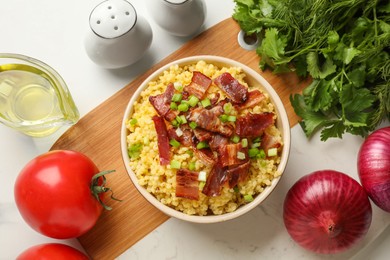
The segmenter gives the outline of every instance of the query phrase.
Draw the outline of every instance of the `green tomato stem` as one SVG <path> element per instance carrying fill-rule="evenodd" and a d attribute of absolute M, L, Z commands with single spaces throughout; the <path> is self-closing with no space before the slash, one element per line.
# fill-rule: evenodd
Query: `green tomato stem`
<path fill-rule="evenodd" d="M 103 171 L 96 174 L 92 177 L 90 188 L 92 194 L 103 207 L 103 208 L 107 210 L 111 210 L 112 208 L 106 205 L 100 198 L 99 194 L 102 193 L 110 192 L 111 194 L 111 199 L 121 202 L 123 200 L 118 199 L 113 196 L 113 192 L 112 189 L 104 186 L 106 183 L 106 177 L 105 175 L 116 171 L 114 170 L 106 170 L 108 171 Z M 102 179 L 102 181 L 100 185 L 99 184 L 99 180 Z"/>

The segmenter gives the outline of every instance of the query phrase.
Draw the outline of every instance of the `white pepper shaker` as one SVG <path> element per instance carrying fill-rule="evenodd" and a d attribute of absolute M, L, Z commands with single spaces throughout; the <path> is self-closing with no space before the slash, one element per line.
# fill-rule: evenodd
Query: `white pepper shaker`
<path fill-rule="evenodd" d="M 151 16 L 160 27 L 169 33 L 176 36 L 189 36 L 193 35 L 198 32 L 200 28 L 204 23 L 206 16 L 207 9 L 204 0 L 146 0 L 145 2 L 148 10 Z"/>
<path fill-rule="evenodd" d="M 150 46 L 153 38 L 152 30 L 147 20 L 138 14 L 132 4 L 125 0 L 106 0 L 97 5 L 92 11 L 89 18 L 89 27 L 84 43 L 87 54 L 91 60 L 101 67 L 112 69 L 128 66 L 139 60 L 144 54 Z"/>

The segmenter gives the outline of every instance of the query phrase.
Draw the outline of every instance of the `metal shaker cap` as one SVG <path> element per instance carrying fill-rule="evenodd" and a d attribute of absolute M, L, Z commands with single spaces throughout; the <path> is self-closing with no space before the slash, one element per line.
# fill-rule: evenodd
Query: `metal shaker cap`
<path fill-rule="evenodd" d="M 128 2 L 124 0 L 108 0 L 101 3 L 95 7 L 92 11 L 90 15 L 89 22 L 90 26 L 94 33 L 103 38 L 111 39 L 119 37 L 125 34 L 131 30 L 135 24 L 137 19 L 137 14 L 135 8 Z"/>

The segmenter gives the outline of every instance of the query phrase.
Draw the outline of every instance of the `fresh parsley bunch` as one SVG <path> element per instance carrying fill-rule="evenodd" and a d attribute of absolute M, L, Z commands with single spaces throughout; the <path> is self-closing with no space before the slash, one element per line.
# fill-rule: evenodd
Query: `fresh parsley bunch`
<path fill-rule="evenodd" d="M 261 42 L 256 51 L 261 58 L 259 66 L 263 69 L 270 68 L 276 73 L 295 71 L 299 76 L 304 77 L 310 76 L 313 80 L 311 84 L 305 88 L 302 94 L 291 95 L 290 100 L 297 115 L 302 118 L 301 125 L 307 136 L 311 136 L 315 131 L 321 129 L 321 140 L 325 141 L 331 137 L 341 137 L 346 132 L 357 135 L 365 136 L 379 125 L 383 120 L 390 119 L 390 61 L 389 57 L 390 41 L 390 2 L 386 0 L 234 0 L 236 4 L 233 17 L 247 34 L 257 34 Z"/>

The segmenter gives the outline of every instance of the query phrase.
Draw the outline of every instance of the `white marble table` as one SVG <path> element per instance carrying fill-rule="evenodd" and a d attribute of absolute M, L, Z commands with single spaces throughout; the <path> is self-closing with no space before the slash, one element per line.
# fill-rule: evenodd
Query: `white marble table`
<path fill-rule="evenodd" d="M 315 170 L 330 168 L 345 172 L 356 178 L 356 152 L 363 139 L 347 135 L 343 140 L 334 140 L 324 143 L 320 142 L 318 136 L 309 141 L 304 136 L 299 126 L 292 129 L 292 145 L 291 156 L 285 175 L 277 188 L 278 192 L 274 192 L 264 205 L 255 209 L 245 216 L 235 220 L 220 224 L 207 225 L 191 224 L 174 219 L 170 219 L 121 255 L 118 259 L 302 259 L 318 259 L 322 258 L 302 249 L 291 240 L 284 228 L 281 216 L 281 205 L 284 196 L 290 186 L 301 176 Z M 56 0 L 0 0 L 0 52 L 20 53 L 37 58 L 49 64 L 59 72 L 67 83 L 82 116 L 86 114 L 151 66 L 170 54 L 190 39 L 170 36 L 163 31 L 153 22 L 144 5 L 143 1 L 131 0 L 138 13 L 148 19 L 152 27 L 154 35 L 152 46 L 141 61 L 128 68 L 116 70 L 107 70 L 100 68 L 90 61 L 84 50 L 83 40 L 88 24 L 88 17 L 91 10 L 100 0 L 79 1 L 73 0 L 62 1 Z M 49 242 L 58 242 L 71 245 L 82 250 L 77 240 L 56 240 L 42 236 L 25 224 L 14 203 L 13 190 L 14 181 L 19 172 L 28 161 L 49 149 L 65 128 L 47 138 L 35 139 L 24 136 L 0 124 L 0 178 L 1 182 L 0 197 L 0 259 L 14 259 L 20 252 L 33 245 Z M 388 259 L 390 238 L 390 215 L 374 207 L 374 219 L 369 232 L 364 240 L 352 250 L 344 254 L 329 257 L 333 259 Z M 208 12 L 204 30 L 231 16 L 234 8 L 233 0 L 206 0 Z"/>

